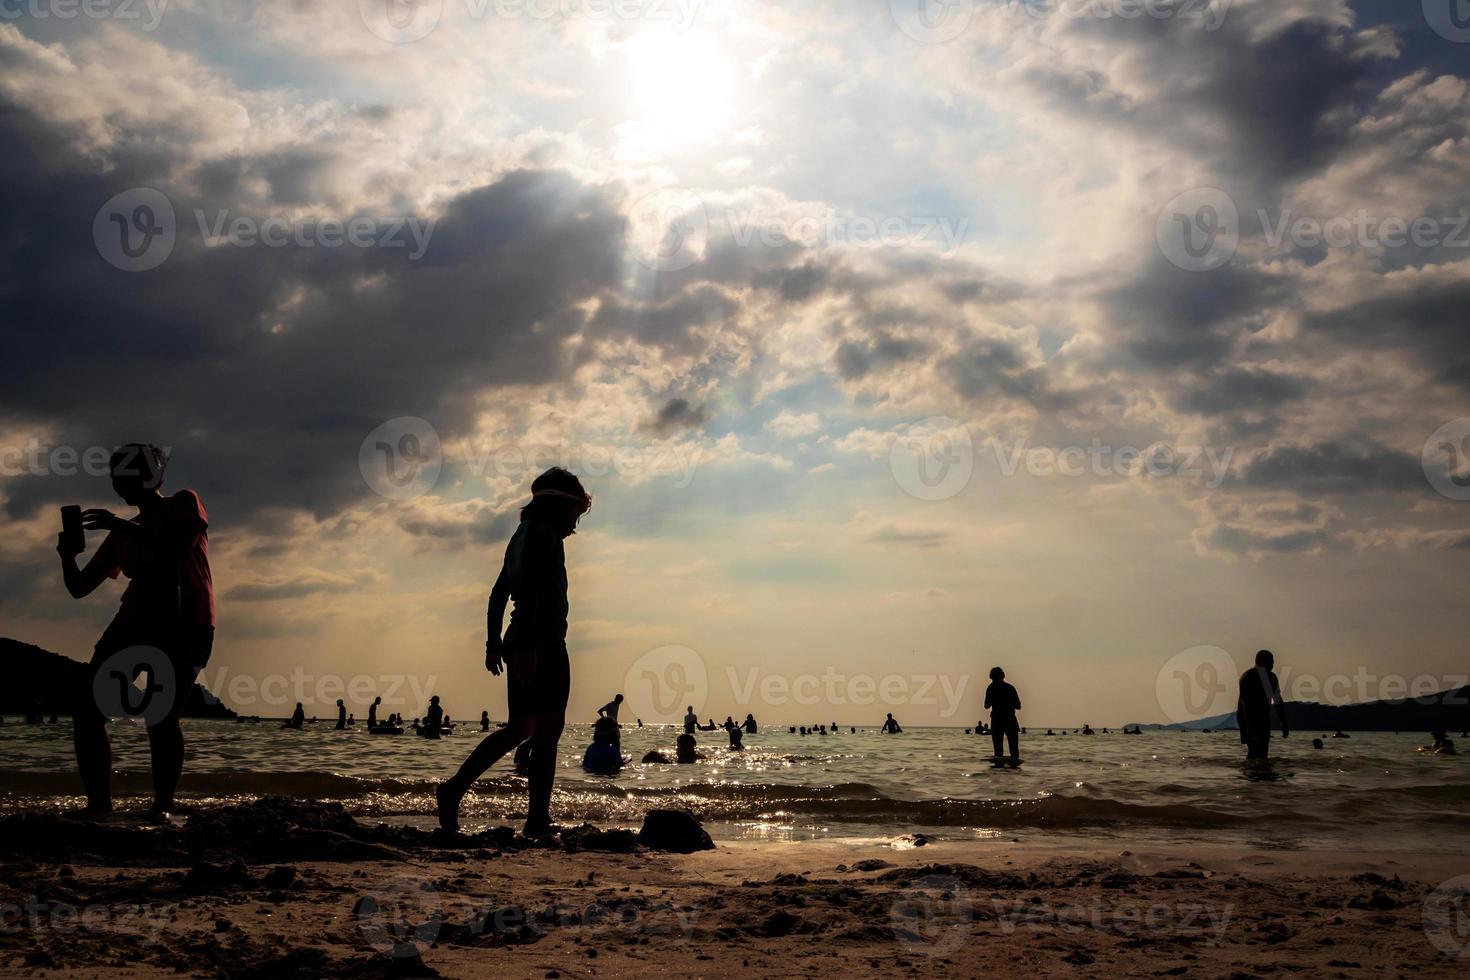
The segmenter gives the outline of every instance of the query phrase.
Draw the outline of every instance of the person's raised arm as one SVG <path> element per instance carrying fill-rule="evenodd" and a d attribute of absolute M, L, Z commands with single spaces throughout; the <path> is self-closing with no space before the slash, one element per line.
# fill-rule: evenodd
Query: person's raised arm
<path fill-rule="evenodd" d="M 57 551 L 61 559 L 64 583 L 72 598 L 80 599 L 90 594 L 107 578 L 112 574 L 113 567 L 112 550 L 105 541 L 84 567 L 79 568 L 76 560 L 81 551 L 68 547 L 64 534 L 58 537 Z"/>

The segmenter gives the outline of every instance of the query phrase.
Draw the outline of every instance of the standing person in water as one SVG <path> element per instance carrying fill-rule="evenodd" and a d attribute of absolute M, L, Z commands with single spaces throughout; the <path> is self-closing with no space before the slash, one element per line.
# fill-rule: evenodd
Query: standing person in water
<path fill-rule="evenodd" d="M 986 690 L 984 707 L 991 711 L 991 722 L 990 731 L 995 759 L 1003 756 L 1004 743 L 1008 742 L 1011 760 L 1019 761 L 1018 743 L 1020 730 L 1016 714 L 1022 707 L 1017 689 L 1005 679 L 1005 671 L 997 665 L 990 672 L 991 683 Z"/>
<path fill-rule="evenodd" d="M 1271 737 L 1271 708 L 1275 707 L 1283 738 L 1289 737 L 1289 730 L 1278 678 L 1274 671 L 1274 655 L 1268 650 L 1260 650 L 1255 657 L 1255 665 L 1240 677 L 1237 719 L 1241 740 L 1248 748 L 1248 759 L 1265 759 L 1269 757 L 1269 745 Z"/>
<path fill-rule="evenodd" d="M 205 508 L 195 491 L 186 489 L 165 497 L 161 492 L 167 458 L 157 446 L 130 443 L 113 452 L 109 464 L 112 487 L 125 504 L 138 509 L 136 517 L 122 518 L 102 508 L 81 513 L 83 529 L 109 532 L 83 569 L 75 562 L 85 544 L 62 534 L 57 545 L 67 590 L 77 600 L 91 594 L 105 579 L 125 575 L 129 580 L 117 613 L 96 644 L 83 689 L 77 691 L 73 712 L 74 746 L 79 772 L 88 800 L 85 813 L 96 815 L 111 812 L 111 751 L 104 714 L 97 701 L 97 675 L 115 655 L 136 647 L 150 648 L 158 663 L 130 660 L 126 667 L 150 674 L 143 712 L 147 722 L 155 796 L 147 816 L 159 823 L 167 819 L 184 764 L 184 740 L 179 718 L 200 671 L 205 667 L 212 651 L 215 616 Z M 148 711 L 151 697 L 163 697 L 160 710 Z M 130 684 L 134 677 L 115 677 L 120 685 Z"/>
<path fill-rule="evenodd" d="M 570 688 L 570 670 L 566 642 L 568 623 L 568 584 L 563 543 L 591 507 L 591 497 L 574 474 L 555 466 L 532 482 L 532 499 L 521 511 L 521 522 L 506 549 L 503 566 L 489 597 L 485 665 L 493 676 L 506 670 L 509 719 L 505 727 L 486 736 L 454 775 L 437 787 L 438 819 L 445 831 L 457 832 L 459 804 L 471 785 L 499 759 L 526 741 L 530 742 L 528 815 L 524 830 L 528 836 L 543 836 L 553 830 L 549 809 L 559 741 L 563 729 Z M 507 601 L 514 601 L 510 622 L 502 638 L 501 629 Z"/>

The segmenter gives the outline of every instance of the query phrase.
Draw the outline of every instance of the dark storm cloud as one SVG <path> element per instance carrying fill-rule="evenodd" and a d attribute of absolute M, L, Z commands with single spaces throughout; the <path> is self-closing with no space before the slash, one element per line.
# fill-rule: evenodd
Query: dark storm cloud
<path fill-rule="evenodd" d="M 879 331 L 871 340 L 863 341 L 846 340 L 838 345 L 834 357 L 839 376 L 847 380 L 858 380 L 875 372 L 882 373 L 894 367 L 917 359 L 927 354 L 931 348 L 929 344 L 916 339 L 892 335 L 884 331 Z"/>
<path fill-rule="evenodd" d="M 702 426 L 706 420 L 706 409 L 702 406 L 694 406 L 687 399 L 675 398 L 668 401 L 655 416 L 646 423 L 645 430 L 660 436 L 671 435 L 685 430 Z"/>
<path fill-rule="evenodd" d="M 1290 292 L 1290 280 L 1231 264 L 1204 275 L 1179 269 L 1160 256 L 1155 256 L 1134 279 L 1102 293 L 1103 306 L 1120 337 L 1122 350 L 1136 365 L 1148 371 L 1175 372 L 1181 369 L 1207 370 L 1228 359 L 1240 335 L 1259 326 L 1264 318 Z"/>
<path fill-rule="evenodd" d="M 1208 375 L 1183 390 L 1174 400 L 1179 410 L 1202 415 L 1225 414 L 1273 409 L 1285 403 L 1303 398 L 1308 390 L 1306 382 L 1300 377 L 1264 369 L 1239 367 L 1225 369 Z"/>
<path fill-rule="evenodd" d="M 1182 18 L 1058 17 L 1054 43 L 1084 47 L 1101 43 L 1118 49 L 1112 65 L 1146 64 L 1154 81 L 1145 100 L 1112 85 L 1108 75 L 1060 62 L 1033 63 L 1022 75 L 1028 87 L 1056 107 L 1096 123 L 1127 129 L 1152 140 L 1167 140 L 1256 187 L 1270 188 L 1323 167 L 1345 143 L 1363 105 L 1386 81 L 1387 49 L 1377 38 L 1341 27 L 1326 15 L 1285 20 L 1270 3 L 1232 6 L 1217 30 L 1205 31 L 1198 22 Z"/>
<path fill-rule="evenodd" d="M 1312 445 L 1278 445 L 1257 451 L 1248 457 L 1227 485 L 1250 489 L 1291 490 L 1310 495 L 1379 492 L 1423 492 L 1427 491 L 1420 459 L 1416 456 L 1380 446 L 1364 440 L 1322 442 Z"/>
<path fill-rule="evenodd" d="M 231 202 L 173 197 L 179 240 L 167 262 L 149 272 L 127 273 L 106 264 L 92 242 L 93 216 L 112 195 L 131 186 L 169 186 L 167 155 L 120 153 L 115 171 L 99 175 L 53 130 L 25 111 L 0 109 L 0 140 L 14 151 L 0 156 L 0 207 L 8 217 L 0 232 L 7 380 L 0 394 L 0 419 L 14 427 L 55 425 L 59 442 L 80 447 L 143 439 L 175 447 L 169 484 L 200 487 L 215 514 L 237 520 L 268 507 L 302 507 L 322 516 L 369 492 L 357 467 L 358 447 L 370 430 L 396 416 L 423 416 L 448 440 L 472 427 L 478 396 L 496 385 L 557 381 L 571 367 L 562 340 L 584 326 L 579 304 L 615 286 L 622 268 L 624 220 L 604 193 L 557 172 L 519 171 L 448 201 L 421 258 L 410 260 L 407 248 L 205 247 L 192 211 L 248 215 Z M 105 498 L 106 485 L 80 488 L 55 475 L 5 480 L 6 511 L 17 518 L 62 497 Z M 654 312 L 648 322 L 670 324 L 646 333 L 673 332 L 676 315 Z"/>
<path fill-rule="evenodd" d="M 958 353 L 944 358 L 938 364 L 939 371 L 961 397 L 974 402 L 984 402 L 998 399 L 1022 401 L 1040 410 L 1049 410 L 1067 407 L 1076 400 L 1071 394 L 1054 389 L 1044 366 L 1027 361 L 1014 346 L 995 338 L 976 338 Z"/>
<path fill-rule="evenodd" d="M 1240 554 L 1265 553 L 1289 553 L 1310 551 L 1329 545 L 1331 540 L 1327 532 L 1321 529 L 1311 529 L 1276 532 L 1263 532 L 1232 525 L 1221 524 L 1213 527 L 1206 540 L 1207 545 L 1216 550 Z"/>
<path fill-rule="evenodd" d="M 828 269 L 813 261 L 808 261 L 797 267 L 766 270 L 756 273 L 752 283 L 759 288 L 775 290 L 782 299 L 794 303 L 804 302 L 819 293 L 828 278 Z"/>
<path fill-rule="evenodd" d="M 1413 290 L 1368 299 L 1342 309 L 1306 315 L 1302 321 L 1320 337 L 1370 349 L 1385 350 L 1410 349 L 1428 371 L 1438 380 L 1470 392 L 1470 304 L 1470 280 L 1424 283 Z"/>

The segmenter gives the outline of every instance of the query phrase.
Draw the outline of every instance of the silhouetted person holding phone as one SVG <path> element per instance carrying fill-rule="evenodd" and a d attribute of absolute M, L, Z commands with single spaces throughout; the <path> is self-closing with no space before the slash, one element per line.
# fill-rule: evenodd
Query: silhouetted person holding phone
<path fill-rule="evenodd" d="M 154 801 L 148 812 L 151 820 L 166 821 L 183 768 L 185 743 L 179 719 L 197 677 L 212 653 L 215 609 L 208 551 L 208 516 L 198 495 L 187 488 L 167 497 L 161 493 L 166 463 L 162 450 L 147 444 L 128 444 L 113 452 L 109 462 L 112 487 L 123 502 L 139 511 L 133 518 L 122 518 L 102 508 L 81 512 L 82 529 L 106 531 L 107 536 L 83 569 L 75 561 L 86 546 L 80 534 L 63 532 L 57 546 L 66 587 L 74 599 L 88 596 L 106 579 L 125 575 L 129 581 L 115 616 L 95 646 L 84 689 L 77 692 L 73 713 L 75 754 L 88 802 L 85 813 L 106 814 L 113 808 L 110 788 L 111 750 L 104 715 L 95 693 L 99 684 L 131 685 L 142 672 L 150 675 L 140 711 L 147 724 L 154 785 Z M 108 662 L 115 654 L 141 647 L 153 651 L 123 657 L 132 676 L 97 679 L 100 669 L 117 670 L 121 661 Z M 131 693 L 119 691 L 131 704 Z"/>
<path fill-rule="evenodd" d="M 1011 760 L 1019 761 L 1019 726 L 1016 714 L 1022 707 L 1017 689 L 1005 680 L 1005 671 L 997 665 L 988 673 L 992 681 L 985 692 L 984 707 L 991 711 L 990 732 L 995 758 L 1002 758 L 1004 743 L 1008 742 Z"/>
<path fill-rule="evenodd" d="M 1260 650 L 1255 657 L 1255 666 L 1242 674 L 1239 684 L 1240 690 L 1237 709 L 1237 720 L 1241 740 L 1248 748 L 1248 759 L 1265 759 L 1269 757 L 1269 745 L 1271 737 L 1271 708 L 1275 708 L 1279 720 L 1283 739 L 1289 737 L 1289 730 L 1278 678 L 1274 671 L 1274 656 L 1269 650 Z"/>
<path fill-rule="evenodd" d="M 503 565 L 490 594 L 487 612 L 486 668 L 497 677 L 505 668 L 509 719 L 505 727 L 488 735 L 466 760 L 455 775 L 437 787 L 438 819 L 445 831 L 457 832 L 459 804 L 471 785 L 500 758 L 528 740 L 532 743 L 529 765 L 529 806 L 524 832 L 529 836 L 543 836 L 553 830 L 549 809 L 555 772 L 558 743 L 563 730 L 570 689 L 570 669 L 566 641 L 569 608 L 564 539 L 574 533 L 579 520 L 591 509 L 591 497 L 574 474 L 555 466 L 532 482 L 532 499 L 521 511 L 521 522 L 506 548 Z M 501 629 L 508 600 L 515 602 L 504 638 Z"/>

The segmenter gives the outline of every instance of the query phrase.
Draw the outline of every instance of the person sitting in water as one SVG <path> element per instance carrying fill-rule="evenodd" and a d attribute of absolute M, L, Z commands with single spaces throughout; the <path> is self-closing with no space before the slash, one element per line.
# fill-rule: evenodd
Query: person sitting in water
<path fill-rule="evenodd" d="M 346 727 L 355 727 L 355 714 L 349 714 L 346 723 Z"/>
<path fill-rule="evenodd" d="M 758 725 L 752 714 L 748 713 L 743 723 L 744 730 L 746 734 L 756 734 L 758 731 Z"/>
<path fill-rule="evenodd" d="M 335 728 L 339 730 L 345 729 L 347 714 L 343 699 L 337 699 L 338 716 Z"/>
<path fill-rule="evenodd" d="M 1080 734 L 1085 735 L 1095 735 L 1095 731 L 1091 729 L 1089 725 L 1085 723 L 1081 730 Z"/>
<path fill-rule="evenodd" d="M 488 714 L 488 710 L 482 710 L 482 715 L 480 721 L 480 732 L 488 732 L 490 728 L 490 719 Z"/>
<path fill-rule="evenodd" d="M 1432 754 L 1451 755 L 1457 754 L 1454 742 L 1448 736 L 1446 731 L 1439 730 L 1432 732 L 1433 743 L 1428 746 L 1421 747 L 1420 751 Z"/>
<path fill-rule="evenodd" d="M 583 768 L 590 772 L 605 774 L 613 774 L 622 768 L 623 760 L 618 742 L 618 725 L 611 717 L 600 717 L 593 727 L 593 740 L 584 753 Z"/>
<path fill-rule="evenodd" d="M 288 721 L 283 724 L 283 728 L 299 730 L 303 728 L 305 722 L 304 709 L 302 703 L 298 702 L 293 713 Z"/>
<path fill-rule="evenodd" d="M 1339 730 L 1334 733 L 1333 738 L 1340 739 L 1350 738 L 1351 736 L 1340 730 Z"/>
<path fill-rule="evenodd" d="M 686 714 L 683 721 L 685 733 L 693 733 L 698 726 L 699 722 L 692 705 L 687 708 Z"/>
<path fill-rule="evenodd" d="M 597 710 L 599 718 L 610 718 L 614 723 L 618 723 L 618 718 L 619 710 L 624 699 L 623 694 L 619 693 L 612 700 Z"/>
<path fill-rule="evenodd" d="M 895 734 L 902 733 L 902 729 L 895 719 L 892 713 L 888 713 L 885 721 L 881 729 L 882 734 Z"/>
<path fill-rule="evenodd" d="M 670 760 L 661 752 L 657 750 L 651 750 L 645 754 L 641 761 L 644 764 L 670 764 Z"/>
<path fill-rule="evenodd" d="M 678 764 L 691 764 L 704 758 L 703 754 L 697 751 L 697 743 L 695 737 L 692 733 L 686 732 L 679 736 L 676 742 L 676 756 Z"/>
<path fill-rule="evenodd" d="M 737 725 L 732 725 L 728 730 L 729 746 L 732 751 L 743 751 L 743 729 Z"/>
<path fill-rule="evenodd" d="M 1325 744 L 1321 738 L 1314 738 L 1312 742 L 1312 746 L 1314 750 L 1324 750 Z"/>
<path fill-rule="evenodd" d="M 1260 760 L 1268 758 L 1271 735 L 1271 713 L 1273 706 L 1279 719 L 1283 739 L 1289 737 L 1289 730 L 1278 678 L 1274 671 L 1274 655 L 1268 650 L 1259 650 L 1255 658 L 1255 665 L 1240 677 L 1237 718 L 1241 742 L 1247 746 L 1249 760 Z"/>
<path fill-rule="evenodd" d="M 1021 701 L 1015 687 L 1006 681 L 1004 669 L 996 665 L 989 673 L 991 680 L 985 694 L 984 707 L 991 709 L 991 722 L 990 729 L 994 758 L 1002 758 L 1004 743 L 1008 743 L 1011 760 L 1019 760 L 1019 726 L 1016 714 L 1021 708 Z"/>

